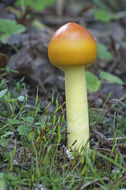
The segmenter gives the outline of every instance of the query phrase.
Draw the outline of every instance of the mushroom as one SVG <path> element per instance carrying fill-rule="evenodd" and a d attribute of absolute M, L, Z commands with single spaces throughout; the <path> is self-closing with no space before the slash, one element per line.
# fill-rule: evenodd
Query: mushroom
<path fill-rule="evenodd" d="M 97 53 L 97 49 L 95 41 L 91 34 L 84 28 L 78 24 L 72 22 L 64 25 L 57 30 L 53 35 L 49 43 L 48 50 L 48 55 L 50 62 L 53 65 L 62 69 L 65 73 L 65 82 L 66 104 L 67 127 L 67 134 L 68 148 L 73 150 L 80 149 L 85 146 L 90 147 L 88 142 L 89 138 L 89 126 L 88 111 L 87 94 L 85 76 L 85 68 L 94 62 L 96 58 Z"/>

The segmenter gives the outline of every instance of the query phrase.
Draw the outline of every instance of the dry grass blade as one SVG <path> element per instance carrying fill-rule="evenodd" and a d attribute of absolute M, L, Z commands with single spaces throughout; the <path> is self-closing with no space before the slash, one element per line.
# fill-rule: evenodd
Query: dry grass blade
<path fill-rule="evenodd" d="M 82 185 L 81 189 L 79 190 L 83 190 L 88 187 L 94 184 L 96 184 L 101 187 L 103 188 L 103 185 L 102 185 L 96 182 L 99 182 L 99 179 L 95 179 L 93 180 L 88 182 Z M 101 180 L 106 181 L 108 182 L 109 180 L 109 178 L 105 177 Z M 104 189 L 106 189 L 105 187 Z"/>

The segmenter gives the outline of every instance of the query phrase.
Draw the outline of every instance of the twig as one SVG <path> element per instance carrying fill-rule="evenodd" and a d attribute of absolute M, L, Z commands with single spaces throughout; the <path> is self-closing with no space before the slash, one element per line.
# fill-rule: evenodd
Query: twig
<path fill-rule="evenodd" d="M 4 72 L 0 77 L 1 80 L 7 73 L 8 72 Z"/>

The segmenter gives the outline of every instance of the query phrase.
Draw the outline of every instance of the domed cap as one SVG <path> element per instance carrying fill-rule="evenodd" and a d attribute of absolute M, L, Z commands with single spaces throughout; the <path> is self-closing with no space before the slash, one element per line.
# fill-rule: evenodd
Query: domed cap
<path fill-rule="evenodd" d="M 53 35 L 50 41 L 48 49 L 48 54 L 50 62 L 54 65 L 58 67 L 71 66 L 86 66 L 91 64 L 95 61 L 97 53 L 97 49 L 95 41 L 92 35 L 84 28 L 78 24 L 71 22 L 72 23 L 68 23 L 59 28 Z"/>

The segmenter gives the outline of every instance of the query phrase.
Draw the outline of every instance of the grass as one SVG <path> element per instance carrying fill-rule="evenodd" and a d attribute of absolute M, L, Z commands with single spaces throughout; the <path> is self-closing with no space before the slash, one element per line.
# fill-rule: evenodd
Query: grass
<path fill-rule="evenodd" d="M 104 114 L 104 108 L 100 111 L 96 109 L 95 111 L 90 110 L 91 136 L 91 150 L 87 153 L 83 148 L 81 156 L 77 151 L 73 152 L 73 158 L 70 159 L 65 148 L 67 139 L 66 136 L 66 125 L 64 112 L 64 105 L 60 105 L 57 98 L 55 98 L 53 94 L 51 100 L 46 106 L 39 102 L 38 91 L 34 103 L 30 105 L 23 80 L 12 85 L 10 92 L 8 85 L 10 84 L 5 80 L 1 80 L 0 83 L 0 156 L 0 183 L 4 190 L 4 182 L 8 185 L 10 190 L 18 190 L 27 189 L 31 190 L 35 188 L 37 184 L 42 184 L 42 186 L 50 189 L 57 190 L 67 189 L 70 190 L 81 190 L 85 189 L 92 190 L 117 190 L 126 187 L 126 156 L 124 151 L 126 147 L 125 139 L 123 139 L 126 135 L 125 125 L 126 121 L 125 117 L 126 115 L 124 111 L 121 115 L 120 112 L 126 108 L 125 99 L 124 102 L 123 107 L 119 107 L 119 114 L 117 111 L 112 113 L 110 118 Z M 113 132 L 112 138 L 107 138 L 106 142 L 99 142 L 100 134 L 109 134 L 111 128 Z M 92 128 L 99 132 L 99 137 L 92 132 Z M 117 104 L 111 104 L 112 107 L 116 108 Z M 101 126 L 103 132 L 99 131 L 99 126 Z M 112 122 L 107 122 L 109 118 Z M 120 139 L 116 140 L 118 136 Z M 123 149 L 120 149 L 121 145 Z M 92 126 L 94 122 L 94 126 Z"/>

